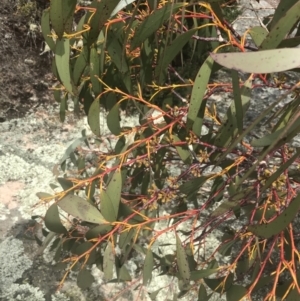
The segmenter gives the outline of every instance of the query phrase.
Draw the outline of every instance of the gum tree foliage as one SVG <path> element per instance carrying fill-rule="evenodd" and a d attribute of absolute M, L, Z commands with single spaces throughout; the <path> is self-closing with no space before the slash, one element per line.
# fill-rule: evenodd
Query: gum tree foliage
<path fill-rule="evenodd" d="M 74 0 L 50 0 L 50 7 L 43 12 L 41 24 L 43 35 L 53 54 L 52 71 L 59 82 L 53 89 L 54 97 L 60 105 L 60 118 L 64 121 L 68 98 L 73 100 L 75 114 L 84 111 L 98 147 L 91 145 L 85 133 L 68 148 L 60 163 L 64 176 L 56 178 L 62 190 L 51 194 L 39 193 L 40 202 L 49 205 L 44 221 L 46 227 L 43 248 L 50 243 L 59 267 L 66 270 L 65 278 L 72 269 L 78 271 L 78 285 L 83 288 L 90 286 L 94 280 L 89 268 L 94 264 L 103 271 L 106 281 L 130 281 L 141 276 L 139 286 L 147 287 L 154 273 L 178 279 L 178 292 L 174 291 L 174 298 L 186 295 L 199 300 L 209 300 L 213 293 L 225 294 L 228 301 L 240 300 L 262 293 L 265 301 L 278 297 L 289 301 L 299 295 L 299 228 L 296 227 L 300 205 L 299 186 L 299 147 L 293 147 L 292 140 L 299 133 L 300 125 L 299 92 L 297 84 L 287 83 L 284 71 L 300 72 L 300 37 L 298 28 L 300 4 L 297 0 L 281 1 L 274 14 L 266 18 L 260 26 L 251 28 L 242 36 L 235 32 L 224 14 L 227 4 L 217 0 L 195 2 L 142 0 L 123 2 L 112 0 L 94 1 L 80 5 Z M 280 88 L 286 92 L 249 123 L 245 117 L 250 105 L 251 91 L 258 85 Z M 229 93 L 233 99 L 224 117 L 210 97 L 221 92 Z M 100 148 L 104 139 L 100 117 L 101 110 L 107 111 L 106 123 L 110 133 L 111 148 Z M 139 253 L 144 259 L 134 276 L 129 272 L 127 262 Z M 138 118 L 139 123 L 132 127 L 120 122 L 120 113 L 124 111 Z M 218 244 L 208 253 L 204 251 L 216 231 L 221 234 Z M 222 70 L 230 80 L 224 83 L 213 80 Z M 254 132 L 263 124 L 269 130 L 259 137 Z M 289 96 L 290 100 L 274 112 L 275 106 Z M 69 162 L 76 166 L 77 172 L 68 170 Z M 171 255 L 164 252 L 166 245 L 174 251 Z M 88 154 L 94 154 L 95 161 L 87 159 Z M 165 241 L 163 236 L 169 234 L 173 239 Z M 155 301 L 157 291 L 148 295 Z"/>

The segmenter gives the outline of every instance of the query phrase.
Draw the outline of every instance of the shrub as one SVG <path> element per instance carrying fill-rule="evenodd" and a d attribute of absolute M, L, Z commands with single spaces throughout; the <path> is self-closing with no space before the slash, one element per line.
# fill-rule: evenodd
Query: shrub
<path fill-rule="evenodd" d="M 141 1 L 131 2 L 126 6 L 114 0 L 95 1 L 84 7 L 70 1 L 51 0 L 49 9 L 44 11 L 41 24 L 44 37 L 54 55 L 52 69 L 59 82 L 53 89 L 55 99 L 60 103 L 60 115 L 63 122 L 69 96 L 74 101 L 75 113 L 84 111 L 98 147 L 93 147 L 85 133 L 68 148 L 60 164 L 64 176 L 57 179 L 63 190 L 52 195 L 42 193 L 38 194 L 42 202 L 49 205 L 44 221 L 46 225 L 44 247 L 52 241 L 51 249 L 55 251 L 55 260 L 60 261 L 62 250 L 69 255 L 58 266 L 66 270 L 66 276 L 72 270 L 78 270 L 78 285 L 86 289 L 94 280 L 88 267 L 94 264 L 103 271 L 106 279 L 112 281 L 129 281 L 135 276 L 129 272 L 127 263 L 132 256 L 142 255 L 140 286 L 148 286 L 154 272 L 177 279 L 179 291 L 174 293 L 175 298 L 185 295 L 198 300 L 209 300 L 212 292 L 226 295 L 228 301 L 264 294 L 264 300 L 300 294 L 298 264 L 299 258 L 296 223 L 300 204 L 300 198 L 297 194 L 299 179 L 299 148 L 293 146 L 292 141 L 299 131 L 299 97 L 297 85 L 289 85 L 284 79 L 275 81 L 266 74 L 292 70 L 299 72 L 299 50 L 295 47 L 300 43 L 296 26 L 298 22 L 299 1 L 281 1 L 269 25 L 251 28 L 248 36 L 252 44 L 235 32 L 227 21 L 218 1 L 189 2 Z M 252 88 L 258 84 L 285 89 L 286 93 L 273 103 L 249 124 L 245 118 L 250 102 Z M 209 97 L 221 91 L 232 92 L 233 100 L 224 118 Z M 225 68 L 230 69 L 231 83 L 215 83 L 212 78 Z M 126 124 L 119 115 L 124 111 L 138 118 L 137 125 Z M 111 135 L 105 137 L 99 117 L 102 109 L 107 112 L 106 123 Z M 254 136 L 263 119 L 272 131 L 260 137 Z M 282 109 L 271 115 L 276 105 L 292 92 L 294 96 Z M 84 14 L 74 30 L 73 20 L 84 10 Z M 207 245 L 217 235 L 221 236 L 217 246 Z M 77 169 L 76 173 L 68 168 L 70 161 Z M 110 147 L 103 147 L 104 139 L 109 139 Z M 158 291 L 149 295 L 154 301 Z M 242 80 L 242 74 L 250 74 L 246 80 Z M 289 36 L 296 30 L 296 36 Z"/>

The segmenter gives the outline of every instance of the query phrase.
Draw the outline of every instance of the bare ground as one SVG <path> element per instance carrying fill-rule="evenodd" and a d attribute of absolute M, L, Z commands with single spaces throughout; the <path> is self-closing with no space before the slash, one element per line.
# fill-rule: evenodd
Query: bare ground
<path fill-rule="evenodd" d="M 36 7 L 34 14 L 26 15 L 20 8 L 20 2 L 22 5 L 22 0 L 1 0 L 0 3 L 0 122 L 14 118 L 23 117 L 29 110 L 42 104 L 53 100 L 51 93 L 48 89 L 54 81 L 51 71 L 51 56 L 47 54 L 40 55 L 43 39 L 41 32 L 38 29 L 34 32 L 30 31 L 30 24 L 34 24 L 39 25 L 42 11 L 50 2 L 43 0 L 32 1 Z"/>

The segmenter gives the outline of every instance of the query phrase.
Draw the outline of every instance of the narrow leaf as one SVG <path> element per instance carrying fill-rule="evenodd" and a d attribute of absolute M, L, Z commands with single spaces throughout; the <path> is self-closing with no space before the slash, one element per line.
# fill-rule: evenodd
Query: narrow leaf
<path fill-rule="evenodd" d="M 258 236 L 265 238 L 269 238 L 274 235 L 278 234 L 282 231 L 290 224 L 297 214 L 300 208 L 300 195 L 298 195 L 278 217 L 270 222 L 266 224 L 250 225 L 248 228 L 248 230 Z"/>
<path fill-rule="evenodd" d="M 113 134 L 117 136 L 120 135 L 121 129 L 120 124 L 120 120 L 119 113 L 120 115 L 119 109 L 119 105 L 118 103 L 114 105 L 107 116 L 107 125 L 109 129 Z"/>
<path fill-rule="evenodd" d="M 113 277 L 113 271 L 115 260 L 112 244 L 111 242 L 108 242 L 107 246 L 104 253 L 103 262 L 103 268 L 104 276 L 106 280 L 111 280 Z"/>
<path fill-rule="evenodd" d="M 63 35 L 64 31 L 64 27 L 63 8 L 62 1 L 60 0 L 51 0 L 50 5 L 50 18 L 52 26 L 55 31 L 55 32 L 59 39 L 61 39 Z"/>
<path fill-rule="evenodd" d="M 289 32 L 291 30 L 295 23 L 299 21 L 300 2 L 298 0 L 298 2 L 288 9 L 288 11 L 284 14 L 282 13 L 279 20 L 278 21 L 272 28 L 268 35 L 261 45 L 260 48 L 264 50 L 267 49 L 273 49 L 277 47 Z M 298 67 L 300 66 L 299 61 L 300 60 L 295 60 L 298 61 Z M 299 57 L 299 53 L 298 51 L 298 55 Z M 284 69 L 287 70 L 289 69 Z M 267 73 L 269 72 L 264 72 Z"/>
<path fill-rule="evenodd" d="M 261 74 L 262 73 L 270 73 L 286 71 L 300 66 L 300 48 L 284 48 L 282 49 L 278 49 L 266 50 L 254 52 L 232 53 L 211 53 L 211 57 L 219 64 L 227 68 L 236 70 L 241 72 Z"/>
<path fill-rule="evenodd" d="M 192 161 L 192 156 L 188 148 L 188 146 L 184 145 L 186 146 L 175 146 L 179 156 L 185 164 L 190 164 Z M 172 135 L 172 138 L 173 142 L 181 142 L 181 141 L 176 135 Z"/>
<path fill-rule="evenodd" d="M 107 191 L 102 190 L 100 194 L 100 199 L 101 203 L 100 204 L 101 214 L 102 212 L 103 216 L 107 221 L 112 222 L 116 221 L 117 217 L 117 212 L 116 212 L 112 201 L 106 192 Z"/>
<path fill-rule="evenodd" d="M 101 133 L 100 128 L 100 109 L 99 98 L 96 98 L 91 105 L 89 109 L 88 116 L 88 122 L 90 127 L 92 131 L 96 136 L 100 137 Z"/>
<path fill-rule="evenodd" d="M 167 3 L 161 8 L 156 10 L 151 14 L 146 17 L 142 22 L 141 24 L 136 30 L 132 40 L 130 49 L 131 51 L 140 46 L 140 44 L 144 41 L 152 34 L 160 28 L 166 20 L 170 18 L 170 13 L 174 14 L 176 12 L 182 7 L 186 5 L 187 4 L 181 3 Z"/>
<path fill-rule="evenodd" d="M 192 128 L 193 125 L 198 115 L 198 113 L 202 104 L 203 99 L 206 92 L 206 88 L 211 74 L 213 63 L 213 59 L 210 57 L 208 57 L 203 64 L 198 72 L 192 91 L 191 98 L 190 106 L 188 111 L 187 120 L 187 124 L 188 128 Z M 202 122 L 198 122 L 196 131 L 201 132 L 203 116 L 200 116 Z M 203 114 L 204 116 L 204 111 Z"/>
<path fill-rule="evenodd" d="M 153 255 L 151 249 L 148 249 L 146 255 L 144 263 L 143 274 L 143 285 L 145 286 L 151 282 L 152 277 L 152 273 L 154 264 L 154 260 Z"/>
<path fill-rule="evenodd" d="M 61 39 L 56 42 L 55 53 L 55 62 L 57 69 L 57 71 L 62 82 L 62 83 L 68 92 L 72 94 L 76 94 L 75 87 L 74 89 L 73 84 L 71 80 L 70 69 L 70 40 L 65 38 Z"/>
<path fill-rule="evenodd" d="M 191 274 L 188 263 L 187 256 L 180 240 L 180 239 L 176 233 L 176 250 L 177 262 L 180 276 L 185 283 L 188 283 L 190 279 Z"/>

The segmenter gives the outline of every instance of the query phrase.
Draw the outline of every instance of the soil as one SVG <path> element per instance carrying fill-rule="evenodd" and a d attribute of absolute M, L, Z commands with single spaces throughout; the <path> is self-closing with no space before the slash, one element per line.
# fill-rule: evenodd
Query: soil
<path fill-rule="evenodd" d="M 40 19 L 43 10 L 50 2 L 43 0 L 32 1 L 35 6 L 35 14 L 26 15 L 20 7 L 21 4 L 28 3 L 21 0 L 0 0 L 0 56 L 1 60 L 0 69 L 0 122 L 25 116 L 28 111 L 45 103 L 54 102 L 51 91 L 47 90 L 56 81 L 51 72 L 51 62 L 52 58 L 51 54 L 40 55 L 43 42 L 42 34 L 39 29 Z M 30 30 L 30 24 L 34 24 L 38 26 L 34 32 Z"/>

